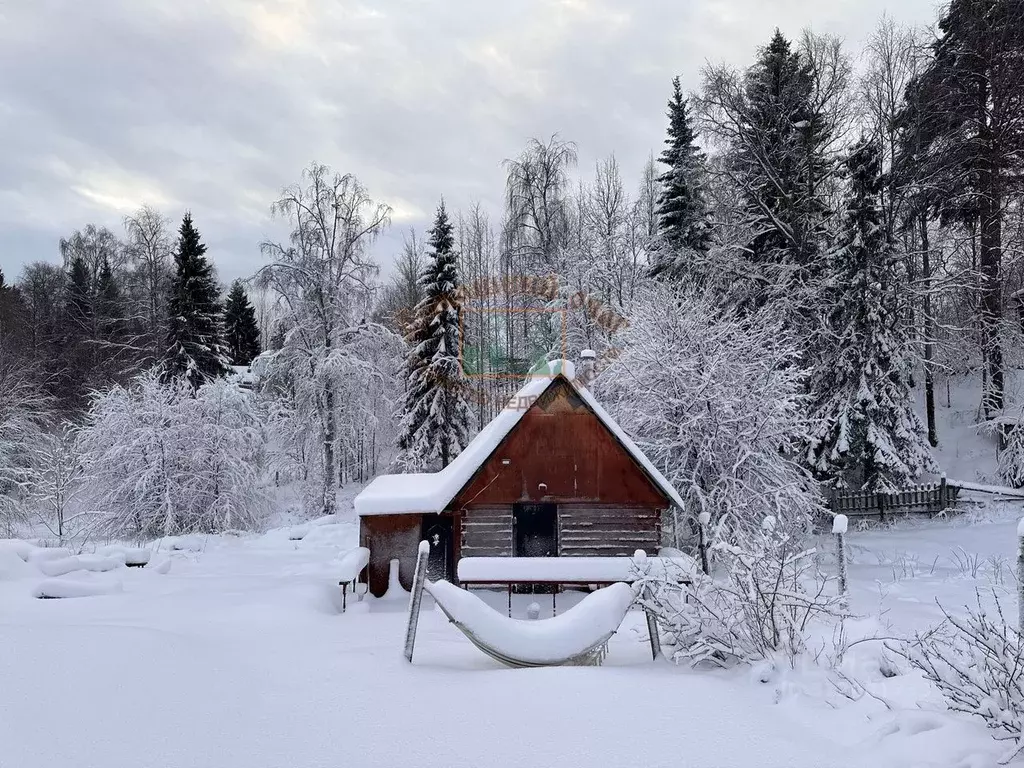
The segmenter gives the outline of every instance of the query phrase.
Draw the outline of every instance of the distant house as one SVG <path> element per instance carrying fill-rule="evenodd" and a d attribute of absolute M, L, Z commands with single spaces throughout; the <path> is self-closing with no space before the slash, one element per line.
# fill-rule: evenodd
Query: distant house
<path fill-rule="evenodd" d="M 660 545 L 662 513 L 673 505 L 683 506 L 678 493 L 584 387 L 576 382 L 571 363 L 554 363 L 550 375 L 533 377 L 450 465 L 438 473 L 387 475 L 376 478 L 354 501 L 360 520 L 360 545 L 370 548 L 369 590 L 378 597 L 387 589 L 389 560 L 400 559 L 400 581 L 409 589 L 419 541 L 425 539 L 431 543 L 430 576 L 454 581 L 458 560 L 465 556 L 562 556 L 631 555 L 637 548 L 655 552 Z"/>

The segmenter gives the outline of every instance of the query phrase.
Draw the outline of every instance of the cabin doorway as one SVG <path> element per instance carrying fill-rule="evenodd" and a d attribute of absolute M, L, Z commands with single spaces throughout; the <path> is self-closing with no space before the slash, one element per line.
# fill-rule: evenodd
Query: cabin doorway
<path fill-rule="evenodd" d="M 427 577 L 432 581 L 444 579 L 449 581 L 453 581 L 452 554 L 453 532 L 453 518 L 449 515 L 430 514 L 423 516 L 422 531 L 422 540 L 426 540 L 430 546 L 427 567 Z"/>
<path fill-rule="evenodd" d="M 525 503 L 513 504 L 514 549 L 513 555 L 517 557 L 552 557 L 558 555 L 557 540 L 557 505 L 548 503 L 533 504 Z"/>

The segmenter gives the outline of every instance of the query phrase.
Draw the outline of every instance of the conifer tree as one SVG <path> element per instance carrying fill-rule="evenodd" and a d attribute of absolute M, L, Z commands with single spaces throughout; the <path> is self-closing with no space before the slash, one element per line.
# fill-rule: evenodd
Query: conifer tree
<path fill-rule="evenodd" d="M 908 339 L 896 310 L 895 255 L 886 239 L 879 199 L 882 187 L 879 149 L 873 141 L 863 139 L 852 148 L 845 162 L 849 181 L 842 226 L 830 256 L 832 275 L 827 291 L 827 312 L 819 359 L 812 378 L 813 403 L 808 458 L 812 468 L 820 478 L 833 485 L 882 490 L 904 486 L 935 466 L 913 405 L 906 357 Z"/>
<path fill-rule="evenodd" d="M 658 179 L 661 189 L 657 202 L 658 232 L 660 240 L 650 272 L 652 276 L 682 277 L 695 252 L 704 253 L 709 247 L 711 235 L 707 204 L 703 186 L 704 156 L 695 143 L 695 134 L 690 123 L 687 103 L 682 94 L 679 78 L 673 79 L 673 92 L 668 104 L 669 125 L 665 142 L 666 146 L 658 159 L 668 168 Z"/>
<path fill-rule="evenodd" d="M 222 312 L 212 266 L 205 256 L 206 248 L 193 224 L 190 213 L 186 213 L 179 230 L 179 238 L 174 255 L 175 269 L 168 306 L 169 315 L 164 367 L 165 379 L 185 376 L 194 392 L 201 384 L 225 373 L 227 363 L 222 337 Z"/>
<path fill-rule="evenodd" d="M 248 366 L 261 351 L 260 334 L 254 308 L 251 304 L 241 282 L 237 280 L 233 283 L 225 305 L 224 320 L 225 340 L 231 365 L 238 366 Z"/>
<path fill-rule="evenodd" d="M 465 397 L 465 380 L 460 361 L 460 307 L 458 299 L 459 279 L 452 224 L 442 201 L 431 229 L 427 262 L 421 277 L 424 297 L 416 308 L 415 319 L 408 337 L 409 351 L 406 366 L 408 386 L 399 446 L 401 450 L 399 461 L 407 470 L 420 471 L 447 466 L 467 444 L 470 413 Z"/>
<path fill-rule="evenodd" d="M 736 262 L 728 271 L 737 277 L 725 286 L 730 302 L 748 311 L 771 303 L 779 308 L 803 349 L 809 343 L 822 284 L 826 278 L 823 255 L 828 247 L 828 222 L 834 166 L 831 156 L 845 87 L 845 69 L 837 42 L 806 37 L 797 49 L 777 30 L 752 65 L 741 75 L 726 67 L 709 67 L 705 72 L 705 84 L 699 107 L 710 133 L 729 143 L 729 150 L 724 158 L 726 174 L 735 184 L 740 200 L 739 237 Z M 817 45 L 819 58 L 832 59 L 833 66 L 813 65 Z"/>

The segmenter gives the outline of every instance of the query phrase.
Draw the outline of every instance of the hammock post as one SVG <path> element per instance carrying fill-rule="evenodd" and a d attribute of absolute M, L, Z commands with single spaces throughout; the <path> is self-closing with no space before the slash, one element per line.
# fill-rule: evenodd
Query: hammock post
<path fill-rule="evenodd" d="M 412 662 L 415 639 L 420 613 L 430 547 L 428 542 L 424 540 L 419 545 L 410 599 L 404 654 L 407 661 Z"/>

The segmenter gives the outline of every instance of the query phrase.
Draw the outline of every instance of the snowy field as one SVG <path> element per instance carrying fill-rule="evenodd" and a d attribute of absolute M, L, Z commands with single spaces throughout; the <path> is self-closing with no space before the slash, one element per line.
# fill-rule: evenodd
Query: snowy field
<path fill-rule="evenodd" d="M 413 665 L 402 658 L 405 600 L 366 600 L 342 616 L 333 570 L 357 536 L 354 522 L 311 526 L 303 539 L 290 527 L 251 537 L 209 537 L 163 542 L 148 567 L 61 576 L 88 583 L 110 594 L 59 600 L 37 600 L 31 595 L 44 580 L 37 559 L 27 566 L 7 546 L 0 560 L 0 760 L 2 768 L 136 768 L 197 765 L 224 768 L 371 766 L 431 768 L 558 765 L 711 767 L 942 766 L 972 768 L 994 765 L 1000 751 L 981 724 L 945 713 L 936 693 L 914 673 L 897 664 L 896 677 L 883 677 L 879 643 L 861 643 L 851 650 L 843 668 L 868 691 L 844 696 L 822 669 L 698 671 L 650 660 L 642 614 L 631 614 L 613 641 L 604 666 L 509 671 L 481 654 L 434 609 L 424 610 Z M 1000 514 L 850 533 L 853 610 L 871 617 L 851 623 L 850 634 L 903 635 L 937 621 L 936 597 L 956 609 L 993 580 L 1013 593 L 1014 510 Z"/>

